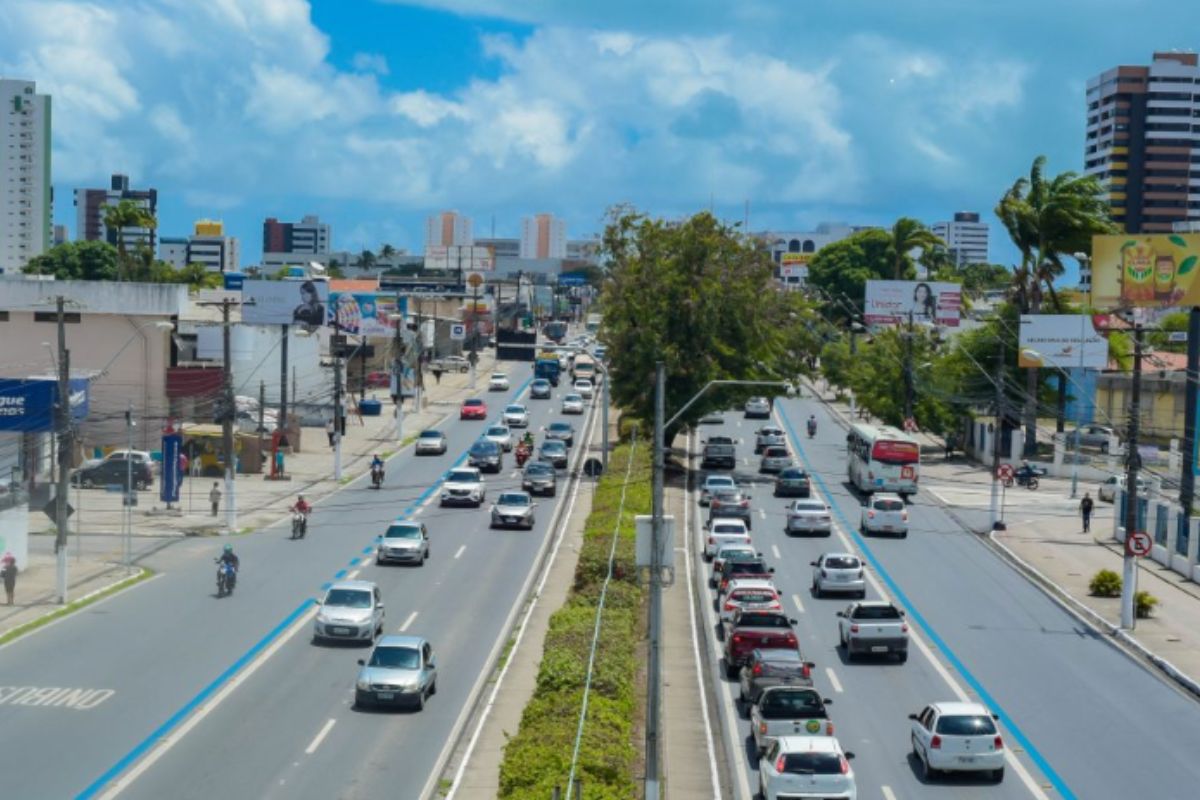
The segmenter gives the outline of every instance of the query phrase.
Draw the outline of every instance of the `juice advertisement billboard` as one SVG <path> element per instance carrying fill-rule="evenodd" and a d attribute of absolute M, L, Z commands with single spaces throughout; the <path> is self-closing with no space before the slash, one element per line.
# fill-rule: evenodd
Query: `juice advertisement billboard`
<path fill-rule="evenodd" d="M 1200 305 L 1200 282 L 1195 281 L 1200 253 L 1200 234 L 1174 234 L 1136 235 L 1118 234 L 1093 236 L 1092 261 L 1091 305 L 1098 309 L 1165 307 Z"/>

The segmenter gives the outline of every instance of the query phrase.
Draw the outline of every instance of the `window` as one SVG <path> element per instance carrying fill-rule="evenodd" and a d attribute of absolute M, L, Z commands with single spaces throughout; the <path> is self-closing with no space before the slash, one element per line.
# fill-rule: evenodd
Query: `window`
<path fill-rule="evenodd" d="M 873 620 L 900 619 L 901 615 L 897 609 L 891 606 L 860 606 L 852 617 L 857 620 Z"/>
<path fill-rule="evenodd" d="M 857 558 L 851 557 L 829 557 L 824 560 L 822 567 L 830 569 L 856 569 L 860 567 L 860 563 Z"/>
<path fill-rule="evenodd" d="M 38 322 L 57 323 L 57 312 L 34 312 L 34 321 Z M 77 312 L 65 312 L 63 316 L 65 323 L 74 323 L 76 324 L 81 322 L 81 314 Z"/>
<path fill-rule="evenodd" d="M 809 752 L 803 753 L 788 754 L 785 759 L 783 772 L 792 774 L 813 775 L 837 775 L 841 773 L 841 759 L 838 754 L 829 752 Z"/>
<path fill-rule="evenodd" d="M 937 723 L 937 733 L 945 735 L 965 736 L 986 735 L 993 735 L 997 732 L 991 717 L 976 715 L 968 716 L 954 715 L 940 717 Z"/>

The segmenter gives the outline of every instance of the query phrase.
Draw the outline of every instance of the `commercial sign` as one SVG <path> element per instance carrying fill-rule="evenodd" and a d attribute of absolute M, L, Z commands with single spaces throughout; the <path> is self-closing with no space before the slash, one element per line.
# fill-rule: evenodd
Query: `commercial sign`
<path fill-rule="evenodd" d="M 58 385 L 56 380 L 49 378 L 15 379 L 0 379 L 0 431 L 13 432 L 42 432 L 54 430 L 56 426 L 55 410 L 58 394 Z M 69 398 L 72 419 L 76 421 L 84 419 L 88 413 L 88 380 L 81 378 L 70 379 L 70 394 Z"/>
<path fill-rule="evenodd" d="M 1200 282 L 1195 281 L 1200 257 L 1200 234 L 1118 235 L 1094 235 L 1092 249 L 1091 305 L 1097 309 L 1192 306 L 1200 304 Z"/>
<path fill-rule="evenodd" d="M 379 289 L 383 291 L 399 292 L 403 296 L 439 297 L 446 296 L 462 296 L 469 293 L 468 287 L 457 282 L 414 281 L 410 279 L 381 276 Z"/>
<path fill-rule="evenodd" d="M 161 441 L 162 463 L 160 482 L 160 500 L 165 503 L 175 503 L 179 501 L 180 488 L 183 475 L 181 467 L 182 434 L 172 431 L 163 435 Z"/>
<path fill-rule="evenodd" d="M 863 319 L 867 325 L 896 325 L 910 321 L 916 324 L 931 324 L 947 327 L 958 327 L 962 303 L 961 286 L 955 283 L 941 282 L 870 280 L 867 284 Z"/>
<path fill-rule="evenodd" d="M 558 276 L 557 281 L 559 286 L 583 286 L 587 284 L 587 275 L 583 272 L 572 272 L 570 273 L 563 273 Z"/>
<path fill-rule="evenodd" d="M 1104 369 L 1108 360 L 1108 344 L 1106 339 L 1097 332 L 1091 317 L 1087 315 L 1021 315 L 1020 322 L 1018 366 L 1023 367 L 1049 367 L 1059 369 L 1083 367 L 1089 369 Z"/>
<path fill-rule="evenodd" d="M 496 268 L 493 248 L 486 246 L 462 245 L 452 245 L 450 246 L 426 246 L 424 269 L 431 270 L 448 270 L 470 272 L 491 272 Z"/>
<path fill-rule="evenodd" d="M 300 324 L 312 326 L 320 326 L 326 323 L 326 310 L 329 299 L 329 288 L 327 280 L 248 280 L 243 283 L 242 321 L 248 324 Z"/>
<path fill-rule="evenodd" d="M 390 317 L 395 314 L 406 314 L 407 301 L 402 297 L 398 302 L 395 294 L 333 292 L 329 296 L 330 325 L 335 324 L 342 333 L 371 336 L 394 336 L 397 322 Z"/>

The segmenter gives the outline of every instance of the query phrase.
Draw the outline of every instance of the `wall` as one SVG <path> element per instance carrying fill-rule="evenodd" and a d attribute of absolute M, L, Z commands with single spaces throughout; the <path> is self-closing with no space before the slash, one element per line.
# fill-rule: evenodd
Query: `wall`
<path fill-rule="evenodd" d="M 231 350 L 234 393 L 240 395 L 259 397 L 260 381 L 265 382 L 267 403 L 271 405 L 278 405 L 281 361 L 280 326 L 237 325 L 231 328 Z M 291 328 L 288 348 L 289 398 L 294 401 L 291 379 L 295 378 L 296 393 L 301 401 L 311 398 L 329 398 L 332 392 L 332 370 L 320 366 L 322 336 L 301 336 Z M 217 325 L 197 327 L 197 359 L 220 362 L 224 359 L 221 328 Z"/>
<path fill-rule="evenodd" d="M 1142 382 L 1140 422 L 1143 436 L 1163 442 L 1173 437 L 1183 438 L 1185 401 L 1185 381 L 1183 372 L 1161 373 L 1157 371 L 1148 371 L 1143 374 Z M 1131 380 L 1131 375 L 1124 373 L 1103 373 L 1099 379 L 1096 392 L 1096 422 L 1123 428 L 1128 424 Z"/>

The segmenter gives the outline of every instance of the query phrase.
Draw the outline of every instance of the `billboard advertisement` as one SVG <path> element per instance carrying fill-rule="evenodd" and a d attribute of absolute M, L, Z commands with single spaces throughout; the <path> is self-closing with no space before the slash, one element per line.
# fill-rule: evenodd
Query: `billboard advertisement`
<path fill-rule="evenodd" d="M 0 379 L 0 432 L 47 432 L 55 429 L 55 406 L 58 394 L 56 380 L 49 378 L 15 379 Z M 77 421 L 86 417 L 88 412 L 88 380 L 83 378 L 72 378 L 70 382 L 70 402 L 72 418 Z"/>
<path fill-rule="evenodd" d="M 394 294 L 335 292 L 329 295 L 330 325 L 335 325 L 341 333 L 371 336 L 395 336 L 396 322 L 391 319 L 392 314 L 406 314 L 407 302 L 403 297 L 398 301 Z"/>
<path fill-rule="evenodd" d="M 1200 304 L 1200 282 L 1195 281 L 1200 253 L 1200 234 L 1176 234 L 1136 235 L 1119 234 L 1093 236 L 1092 252 L 1091 305 L 1098 309 L 1190 306 Z"/>
<path fill-rule="evenodd" d="M 326 323 L 326 310 L 329 299 L 329 288 L 325 280 L 246 280 L 242 288 L 243 304 L 241 310 L 243 322 L 249 324 L 300 324 L 312 326 L 320 326 Z"/>
<path fill-rule="evenodd" d="M 1083 367 L 1089 369 L 1103 369 L 1108 363 L 1108 340 L 1096 331 L 1092 318 L 1088 315 L 1021 315 L 1020 324 L 1018 366 L 1023 367 L 1048 367 L 1060 369 Z"/>
<path fill-rule="evenodd" d="M 173 431 L 163 434 L 161 441 L 162 463 L 160 482 L 160 500 L 168 504 L 179 502 L 180 487 L 183 476 L 180 457 L 182 453 L 182 434 Z"/>
<path fill-rule="evenodd" d="M 424 268 L 430 270 L 438 270 L 474 272 L 492 272 L 495 268 L 494 250 L 488 246 L 461 245 L 441 246 L 426 246 Z"/>
<path fill-rule="evenodd" d="M 866 325 L 898 325 L 909 321 L 910 317 L 914 324 L 931 324 L 947 327 L 959 327 L 962 298 L 960 284 L 945 282 L 867 280 L 863 319 Z"/>

